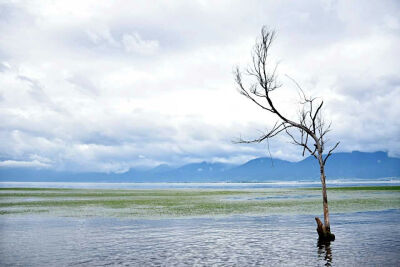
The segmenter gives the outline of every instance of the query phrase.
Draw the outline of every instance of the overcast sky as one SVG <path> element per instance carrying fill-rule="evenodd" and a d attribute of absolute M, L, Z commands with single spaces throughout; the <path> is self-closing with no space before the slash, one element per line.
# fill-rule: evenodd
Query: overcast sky
<path fill-rule="evenodd" d="M 324 116 L 332 122 L 331 141 L 341 140 L 339 151 L 387 151 L 392 156 L 400 156 L 400 1 L 146 1 L 73 0 L 62 1 L 0 1 L 0 166 L 30 166 L 59 169 L 122 172 L 136 166 L 153 166 L 165 163 L 175 165 L 201 161 L 240 163 L 256 157 L 268 155 L 267 144 L 241 145 L 231 143 L 238 137 L 256 137 L 274 124 L 275 119 L 258 108 L 238 93 L 232 72 L 235 64 L 245 68 L 250 61 L 251 50 L 263 24 L 278 32 L 271 51 L 271 60 L 279 63 L 279 77 L 284 86 L 273 94 L 276 104 L 287 116 L 296 118 L 298 94 L 286 74 L 296 79 L 308 94 L 325 99 Z M 300 149 L 290 144 L 284 135 L 269 141 L 271 156 L 292 161 L 301 159 Z"/>

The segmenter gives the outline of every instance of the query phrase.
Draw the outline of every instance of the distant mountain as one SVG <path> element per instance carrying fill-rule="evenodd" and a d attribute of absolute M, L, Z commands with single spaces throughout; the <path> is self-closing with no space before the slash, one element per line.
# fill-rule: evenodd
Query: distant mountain
<path fill-rule="evenodd" d="M 337 153 L 332 155 L 332 161 L 327 163 L 327 174 L 336 177 L 365 178 L 388 177 L 400 177 L 400 159 L 388 157 L 387 153 L 383 152 L 366 153 L 355 151 L 351 153 Z"/>
<path fill-rule="evenodd" d="M 340 179 L 353 178 L 368 179 L 388 177 L 400 177 L 400 159 L 388 157 L 387 153 L 381 152 L 370 153 L 354 151 L 350 153 L 336 153 L 331 155 L 325 167 L 326 175 L 328 179 Z M 319 166 L 317 160 L 311 156 L 299 162 L 292 162 L 275 159 L 265 158 L 258 158 L 250 161 L 236 168 L 232 169 L 232 180 L 252 180 L 256 181 L 265 180 L 310 180 L 319 179 Z"/>
<path fill-rule="evenodd" d="M 233 181 L 249 181 L 272 180 L 278 180 L 287 179 L 292 180 L 295 178 L 311 178 L 309 177 L 300 177 L 300 175 L 296 175 L 298 171 L 297 163 L 295 163 L 283 160 L 264 157 L 265 158 L 258 158 L 251 160 L 244 164 L 233 168 L 230 172 L 230 179 Z"/>
<path fill-rule="evenodd" d="M 82 182 L 216 182 L 220 181 L 243 182 L 249 181 L 308 180 L 319 180 L 319 167 L 317 162 L 314 158 L 310 156 L 299 162 L 291 162 L 283 160 L 267 158 L 257 158 L 249 161 L 241 165 L 236 165 L 221 163 L 211 163 L 207 162 L 193 163 L 178 167 L 172 167 L 164 164 L 148 170 L 141 170 L 131 169 L 125 173 L 113 173 L 87 172 L 83 173 L 71 172 L 60 172 L 52 170 L 28 168 L 12 168 L 0 167 L 0 181 L 59 181 Z M 350 153 L 336 153 L 331 156 L 326 165 L 326 174 L 328 179 L 341 179 L 352 178 L 369 179 L 389 177 L 400 177 L 400 159 L 390 157 L 384 152 L 378 152 L 370 153 L 354 151 Z"/>
<path fill-rule="evenodd" d="M 212 181 L 216 179 L 219 180 L 225 180 L 231 169 L 237 165 L 226 164 L 222 163 L 216 163 L 202 162 L 200 163 L 196 163 L 188 164 L 174 170 L 167 172 L 163 173 L 167 179 L 178 179 L 178 181 L 186 181 L 190 176 L 189 180 L 194 181 Z"/>

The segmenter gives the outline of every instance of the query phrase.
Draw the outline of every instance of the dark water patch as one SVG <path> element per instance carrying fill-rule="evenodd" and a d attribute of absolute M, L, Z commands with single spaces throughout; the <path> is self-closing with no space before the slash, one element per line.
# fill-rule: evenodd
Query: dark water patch
<path fill-rule="evenodd" d="M 272 266 L 281 265 L 322 266 L 326 265 L 337 266 L 395 266 L 400 264 L 400 230 L 398 224 L 400 217 L 400 210 L 389 210 L 377 212 L 364 212 L 337 214 L 331 216 L 332 230 L 336 236 L 336 241 L 328 245 L 318 243 L 313 216 L 303 215 L 252 217 L 238 216 L 223 218 L 168 219 L 155 220 L 106 218 L 70 218 L 33 216 L 13 217 L 0 217 L 0 265 L 45 266 L 61 266 L 70 265 L 87 266 L 122 265 L 145 266 L 191 266 L 195 265 L 206 266 L 243 266 L 262 265 Z"/>

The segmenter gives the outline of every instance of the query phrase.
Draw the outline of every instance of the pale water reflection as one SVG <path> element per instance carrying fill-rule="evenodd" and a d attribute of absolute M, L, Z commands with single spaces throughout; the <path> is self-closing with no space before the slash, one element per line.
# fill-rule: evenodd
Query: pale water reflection
<path fill-rule="evenodd" d="M 144 220 L 109 218 L 79 218 L 35 216 L 28 215 L 20 216 L 0 216 L 0 265 L 43 266 L 63 266 L 70 265 L 87 266 L 120 265 L 143 266 L 267 266 L 285 265 L 294 266 L 383 266 L 400 264 L 400 230 L 398 224 L 400 217 L 400 210 L 388 210 L 377 212 L 364 212 L 332 215 L 331 219 L 336 241 L 329 245 L 317 243 L 317 238 L 313 216 L 305 215 L 269 216 L 208 218 Z"/>

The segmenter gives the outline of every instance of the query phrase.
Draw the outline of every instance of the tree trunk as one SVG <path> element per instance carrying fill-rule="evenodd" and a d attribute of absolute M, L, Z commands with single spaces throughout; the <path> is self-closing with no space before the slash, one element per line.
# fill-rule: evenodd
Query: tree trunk
<path fill-rule="evenodd" d="M 332 234 L 330 230 L 329 212 L 326 185 L 326 177 L 325 175 L 323 162 L 320 159 L 320 175 L 322 187 L 323 206 L 324 218 L 324 223 L 323 225 L 321 221 L 317 216 L 315 219 L 317 223 L 317 233 L 318 231 L 320 241 L 331 241 L 335 240 L 335 235 Z"/>
<path fill-rule="evenodd" d="M 330 232 L 329 212 L 328 205 L 327 193 L 326 186 L 326 178 L 324 172 L 324 167 L 321 167 L 321 177 L 322 189 L 323 205 L 324 219 L 324 223 L 326 230 Z"/>

